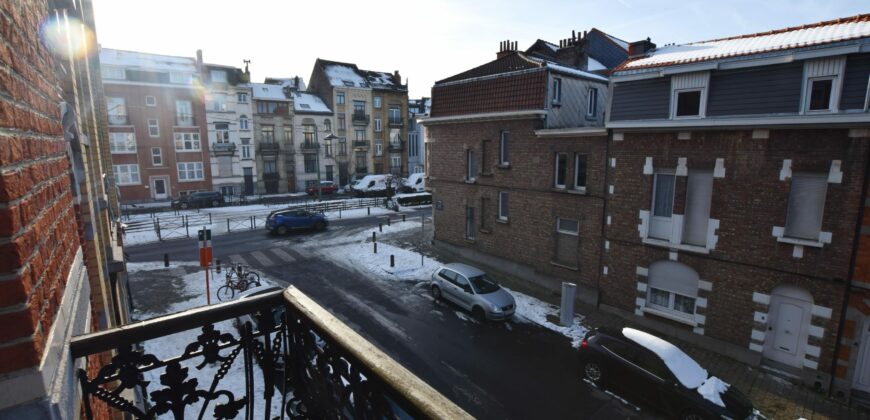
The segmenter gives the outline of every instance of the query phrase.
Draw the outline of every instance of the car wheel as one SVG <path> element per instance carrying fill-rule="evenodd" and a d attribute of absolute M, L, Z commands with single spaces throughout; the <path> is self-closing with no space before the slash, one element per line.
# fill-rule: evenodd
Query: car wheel
<path fill-rule="evenodd" d="M 288 231 L 287 227 L 282 225 L 283 226 L 279 226 L 276 231 L 278 235 L 285 235 L 289 232 Z"/>
<path fill-rule="evenodd" d="M 319 231 L 324 230 L 326 226 L 324 222 L 320 221 L 319 221 L 315 223 L 314 228 Z"/>
<path fill-rule="evenodd" d="M 589 361 L 584 364 L 583 369 L 583 376 L 587 379 L 594 383 L 600 383 L 603 376 L 603 372 L 599 364 L 595 362 Z"/>
<path fill-rule="evenodd" d="M 683 420 L 704 420 L 707 418 L 706 417 L 698 413 L 692 409 L 687 409 L 681 414 L 680 419 Z"/>
<path fill-rule="evenodd" d="M 486 316 L 484 310 L 480 307 L 475 305 L 472 309 L 472 314 L 474 318 L 481 322 L 486 321 Z"/>
<path fill-rule="evenodd" d="M 189 208 L 189 204 L 186 202 L 184 202 L 179 205 L 179 207 L 182 209 L 187 209 Z"/>
<path fill-rule="evenodd" d="M 433 285 L 431 289 L 432 294 L 435 300 L 438 301 L 442 299 L 442 296 L 440 288 L 436 285 Z"/>

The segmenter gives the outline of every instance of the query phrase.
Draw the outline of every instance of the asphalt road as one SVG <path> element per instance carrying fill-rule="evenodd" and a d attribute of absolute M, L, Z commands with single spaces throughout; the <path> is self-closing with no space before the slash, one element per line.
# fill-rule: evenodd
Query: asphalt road
<path fill-rule="evenodd" d="M 301 249 L 301 244 L 377 225 L 381 217 L 333 221 L 326 232 L 303 232 L 284 237 L 269 237 L 262 229 L 216 236 L 212 239 L 216 257 L 225 261 L 242 259 L 255 270 L 285 285 L 293 284 L 395 359 L 477 418 L 494 419 L 545 419 L 578 418 L 606 419 L 639 418 L 643 415 L 578 379 L 579 370 L 574 351 L 565 337 L 538 326 L 526 323 L 480 323 L 471 320 L 456 306 L 432 300 L 425 282 L 390 282 L 369 278 L 360 273 L 346 269 Z M 172 260 L 198 260 L 196 239 L 180 239 L 171 241 L 127 247 L 131 262 L 156 261 L 169 254 Z M 430 209 L 407 213 L 409 217 L 431 215 Z"/>

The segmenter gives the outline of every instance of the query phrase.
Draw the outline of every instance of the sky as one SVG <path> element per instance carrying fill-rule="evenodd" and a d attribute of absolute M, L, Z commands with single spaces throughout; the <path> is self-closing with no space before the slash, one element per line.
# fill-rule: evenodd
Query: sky
<path fill-rule="evenodd" d="M 429 96 L 431 87 L 436 81 L 493 60 L 501 40 L 518 41 L 518 49 L 525 50 L 538 38 L 554 42 L 570 36 L 572 29 L 581 32 L 594 27 L 629 42 L 648 38 L 658 45 L 691 42 L 770 30 L 870 12 L 870 4 L 865 1 L 809 0 L 726 0 L 715 1 L 615 0 L 458 1 L 446 0 L 373 2 L 348 0 L 289 1 L 245 0 L 94 0 L 97 38 L 102 47 L 180 56 L 195 57 L 197 48 L 203 50 L 204 62 L 242 67 L 244 59 L 250 60 L 251 81 L 262 82 L 265 77 L 301 76 L 308 82 L 316 58 L 356 63 L 361 69 L 391 72 L 397 70 L 408 84 L 411 98 Z"/>

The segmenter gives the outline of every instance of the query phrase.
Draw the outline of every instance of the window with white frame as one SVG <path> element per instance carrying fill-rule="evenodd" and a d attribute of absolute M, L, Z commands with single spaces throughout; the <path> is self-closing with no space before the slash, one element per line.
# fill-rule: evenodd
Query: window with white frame
<path fill-rule="evenodd" d="M 375 125 L 374 123 L 375 132 L 381 132 L 382 130 L 382 119 L 380 118 L 376 118 L 374 119 Z"/>
<path fill-rule="evenodd" d="M 175 149 L 178 152 L 201 151 L 201 146 L 200 137 L 199 133 L 174 133 Z"/>
<path fill-rule="evenodd" d="M 597 116 L 598 93 L 598 89 L 593 87 L 588 88 L 587 103 L 587 109 L 586 116 L 590 118 Z"/>
<path fill-rule="evenodd" d="M 251 140 L 246 138 L 242 138 L 244 139 L 241 139 L 241 158 L 244 159 L 251 159 Z"/>
<path fill-rule="evenodd" d="M 107 109 L 109 124 L 116 125 L 123 125 L 127 124 L 127 111 L 125 103 L 125 98 L 121 97 L 106 97 L 107 105 Z"/>
<path fill-rule="evenodd" d="M 247 103 L 248 101 L 248 94 L 245 92 L 237 92 L 237 102 L 240 103 Z"/>
<path fill-rule="evenodd" d="M 222 94 L 211 94 L 211 105 L 212 111 L 219 112 L 223 112 L 227 111 L 226 95 Z"/>
<path fill-rule="evenodd" d="M 145 105 L 148 107 L 156 107 L 157 105 L 157 100 L 156 96 L 147 95 L 149 96 L 145 96 Z"/>
<path fill-rule="evenodd" d="M 192 105 L 191 101 L 185 100 L 176 100 L 176 124 L 180 126 L 193 126 L 193 116 Z"/>
<path fill-rule="evenodd" d="M 822 223 L 827 190 L 827 173 L 805 173 L 799 172 L 793 174 L 791 178 L 791 185 L 788 204 L 788 211 L 784 233 L 786 237 L 815 241 L 819 240 Z"/>
<path fill-rule="evenodd" d="M 506 130 L 500 132 L 499 158 L 500 165 L 505 166 L 510 165 L 509 146 L 509 142 L 510 132 Z"/>
<path fill-rule="evenodd" d="M 475 240 L 475 211 L 474 207 L 468 206 L 466 208 L 466 239 L 471 240 Z"/>
<path fill-rule="evenodd" d="M 162 149 L 159 147 L 152 147 L 151 150 L 151 155 L 152 165 L 155 166 L 163 166 Z"/>
<path fill-rule="evenodd" d="M 809 113 L 824 113 L 838 110 L 840 100 L 842 79 L 846 64 L 845 56 L 836 56 L 804 61 L 804 83 L 803 111 Z"/>
<path fill-rule="evenodd" d="M 672 261 L 658 261 L 651 264 L 648 270 L 648 291 L 645 307 L 658 311 L 664 314 L 673 316 L 693 322 L 696 308 L 696 303 L 700 277 L 690 266 Z"/>
<path fill-rule="evenodd" d="M 557 104 L 561 102 L 562 81 L 561 78 L 553 78 L 552 91 L 552 103 Z"/>
<path fill-rule="evenodd" d="M 708 85 L 710 72 L 705 71 L 703 72 L 694 72 L 674 75 L 671 79 L 671 117 L 676 119 L 681 118 L 697 118 L 705 116 Z"/>
<path fill-rule="evenodd" d="M 807 110 L 810 111 L 830 111 L 832 108 L 831 98 L 832 100 L 833 85 L 835 81 L 835 77 L 821 77 L 807 80 L 808 87 Z"/>
<path fill-rule="evenodd" d="M 566 234 L 575 235 L 579 235 L 579 221 L 575 219 L 570 219 L 558 217 L 557 220 L 557 232 Z"/>
<path fill-rule="evenodd" d="M 137 149 L 135 133 L 131 132 L 111 132 L 109 135 L 111 153 L 116 154 L 121 154 L 136 153 Z"/>
<path fill-rule="evenodd" d="M 147 121 L 149 137 L 160 137 L 159 124 L 157 119 L 148 119 Z"/>
<path fill-rule="evenodd" d="M 366 140 L 366 131 L 363 129 L 356 129 L 355 132 L 355 140 L 358 141 L 362 141 Z"/>
<path fill-rule="evenodd" d="M 116 185 L 136 185 L 141 184 L 138 164 L 128 164 L 126 165 L 113 165 L 113 171 Z"/>
<path fill-rule="evenodd" d="M 378 96 L 374 96 L 373 99 L 373 107 L 377 109 L 380 109 L 382 106 L 382 97 Z"/>
<path fill-rule="evenodd" d="M 658 172 L 654 174 L 652 201 L 651 207 L 652 209 L 648 233 L 650 237 L 665 240 L 670 240 L 672 231 L 672 220 L 675 185 L 675 176 L 673 172 Z"/>
<path fill-rule="evenodd" d="M 587 154 L 575 153 L 574 156 L 574 170 L 573 189 L 580 191 L 586 191 Z"/>
<path fill-rule="evenodd" d="M 239 121 L 239 129 L 242 130 L 249 130 L 249 120 L 246 115 L 241 115 Z"/>
<path fill-rule="evenodd" d="M 202 162 L 177 162 L 178 177 L 179 181 L 196 181 L 204 179 L 203 166 Z"/>
<path fill-rule="evenodd" d="M 564 189 L 566 185 L 568 165 L 567 153 L 559 152 L 555 153 L 554 166 L 554 188 Z"/>
<path fill-rule="evenodd" d="M 179 72 L 170 72 L 170 82 L 174 84 L 191 84 L 193 80 L 193 76 L 191 73 Z"/>
<path fill-rule="evenodd" d="M 218 143 L 230 143 L 229 128 L 229 123 L 215 123 L 215 127 L 216 141 Z"/>
<path fill-rule="evenodd" d="M 502 221 L 507 221 L 509 216 L 509 204 L 508 206 L 509 198 L 509 193 L 505 191 L 501 191 L 499 194 L 499 206 L 498 219 Z"/>
<path fill-rule="evenodd" d="M 701 115 L 700 106 L 701 108 L 701 97 L 702 91 L 699 89 L 689 89 L 687 90 L 682 90 L 675 92 L 675 99 L 676 103 L 675 108 L 675 117 L 696 117 Z"/>
<path fill-rule="evenodd" d="M 338 92 L 337 95 L 337 104 L 341 105 L 344 104 L 345 104 L 345 93 L 341 92 Z"/>
<path fill-rule="evenodd" d="M 390 156 L 390 161 L 391 171 L 396 170 L 401 170 L 402 166 L 402 161 L 401 154 L 393 153 Z"/>
<path fill-rule="evenodd" d="M 227 72 L 222 70 L 210 70 L 210 74 L 211 80 L 214 83 L 226 83 L 227 81 Z"/>
<path fill-rule="evenodd" d="M 123 67 L 111 66 L 102 66 L 102 71 L 101 73 L 103 78 L 110 79 L 115 79 L 122 80 L 126 78 L 125 70 Z"/>
<path fill-rule="evenodd" d="M 383 154 L 383 140 L 377 139 L 379 140 L 375 140 L 375 156 L 382 156 Z"/>
<path fill-rule="evenodd" d="M 556 238 L 554 262 L 565 267 L 576 268 L 579 262 L 578 248 L 579 234 L 579 220 L 557 217 L 556 220 Z"/>
<path fill-rule="evenodd" d="M 476 166 L 475 151 L 469 148 L 466 152 L 466 180 L 471 181 L 475 180 L 477 171 Z"/>
<path fill-rule="evenodd" d="M 687 180 L 686 187 L 685 212 L 683 221 L 682 238 L 682 243 L 697 246 L 705 247 L 707 244 L 713 185 L 713 175 L 712 171 L 702 170 L 689 170 Z"/>

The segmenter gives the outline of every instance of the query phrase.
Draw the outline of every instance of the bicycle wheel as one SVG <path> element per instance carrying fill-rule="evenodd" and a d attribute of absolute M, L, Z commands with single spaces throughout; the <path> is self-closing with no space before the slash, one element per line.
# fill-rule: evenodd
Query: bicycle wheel
<path fill-rule="evenodd" d="M 224 285 L 219 288 L 216 293 L 217 297 L 220 301 L 227 301 L 232 299 L 234 295 L 234 289 L 228 285 Z"/>
<path fill-rule="evenodd" d="M 260 280 L 258 274 L 254 272 L 249 272 L 245 274 L 245 279 L 247 282 L 249 286 L 254 285 L 258 287 L 261 286 Z"/>

